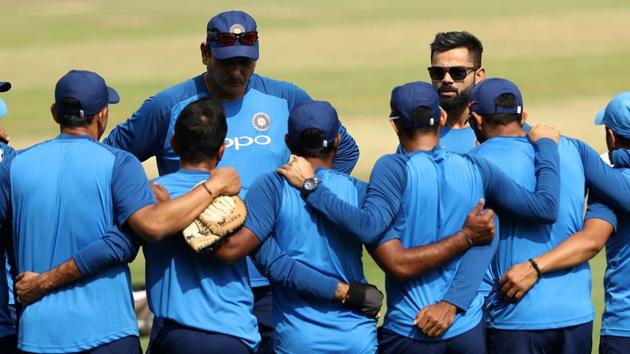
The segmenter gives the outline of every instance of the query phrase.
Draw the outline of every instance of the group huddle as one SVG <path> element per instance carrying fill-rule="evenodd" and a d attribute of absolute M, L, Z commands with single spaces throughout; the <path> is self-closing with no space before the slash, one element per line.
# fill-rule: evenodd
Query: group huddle
<path fill-rule="evenodd" d="M 61 132 L 57 137 L 18 151 L 0 142 L 0 261 L 8 266 L 0 269 L 0 353 L 141 353 L 128 267 L 141 247 L 146 261 L 146 293 L 154 318 L 148 351 L 153 354 L 257 353 L 591 353 L 594 312 L 588 261 L 606 245 L 605 305 L 599 353 L 627 353 L 630 347 L 630 217 L 630 92 L 615 96 L 595 120 L 605 130 L 609 162 L 582 141 L 563 136 L 550 126 L 528 126 L 523 97 L 516 84 L 504 78 L 485 78 L 480 40 L 468 32 L 440 32 L 431 44 L 430 83 L 415 81 L 395 87 L 390 94 L 391 126 L 400 143 L 375 163 L 368 183 L 349 176 L 359 157 L 358 146 L 329 102 L 314 100 L 298 86 L 254 74 L 260 43 L 255 19 L 241 10 L 220 13 L 208 21 L 206 39 L 199 47 L 206 72 L 149 97 L 127 121 L 115 127 L 101 143 L 108 122 L 108 105 L 118 103 L 120 97 L 96 72 L 74 69 L 57 81 L 51 113 Z M 189 246 L 181 230 L 189 240 L 205 226 L 195 221 L 212 203 L 236 194 L 244 201 L 247 211 L 243 226 L 214 244 Z M 364 247 L 385 273 L 385 290 L 366 283 L 362 259 Z M 149 183 L 140 162 L 155 156 L 160 177 Z M 388 301 L 382 327 L 376 328 L 384 292 Z M 10 84 L 2 82 L 0 92 L 10 90 Z"/>

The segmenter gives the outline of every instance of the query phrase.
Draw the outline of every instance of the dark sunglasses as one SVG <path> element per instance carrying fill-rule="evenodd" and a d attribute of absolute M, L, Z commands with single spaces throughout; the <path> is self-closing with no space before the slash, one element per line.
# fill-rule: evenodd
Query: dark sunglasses
<path fill-rule="evenodd" d="M 238 39 L 241 45 L 248 46 L 254 46 L 258 38 L 258 33 L 254 31 L 250 31 L 252 32 L 234 33 L 212 32 L 208 32 L 208 41 L 213 41 L 217 42 L 219 46 L 223 47 L 236 45 L 235 44 Z"/>
<path fill-rule="evenodd" d="M 449 73 L 452 79 L 456 81 L 460 81 L 465 79 L 469 72 L 474 71 L 480 68 L 475 67 L 457 66 L 450 67 L 432 66 L 428 68 L 429 75 L 432 80 L 441 80 L 445 77 L 446 73 Z"/>

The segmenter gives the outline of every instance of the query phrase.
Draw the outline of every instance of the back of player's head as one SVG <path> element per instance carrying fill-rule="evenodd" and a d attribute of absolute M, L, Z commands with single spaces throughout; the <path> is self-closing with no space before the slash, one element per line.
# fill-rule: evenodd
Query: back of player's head
<path fill-rule="evenodd" d="M 177 119 L 173 138 L 176 149 L 182 161 L 193 163 L 198 163 L 212 160 L 217 157 L 217 152 L 224 143 L 227 130 L 227 124 L 225 114 L 221 104 L 216 101 L 206 97 L 187 105 L 182 111 Z"/>
<path fill-rule="evenodd" d="M 337 147 L 335 143 L 341 125 L 335 108 L 329 103 L 324 101 L 312 101 L 301 103 L 293 107 L 289 114 L 287 141 L 289 148 L 293 154 L 304 157 L 326 158 L 335 152 Z"/>
<path fill-rule="evenodd" d="M 450 32 L 441 32 L 437 33 L 433 41 L 430 45 L 431 51 L 431 57 L 432 59 L 434 54 L 443 52 L 457 48 L 464 47 L 468 49 L 475 67 L 481 67 L 483 48 L 481 41 L 472 34 L 466 31 L 452 31 Z"/>
<path fill-rule="evenodd" d="M 238 57 L 245 57 L 254 60 L 259 59 L 259 43 L 256 22 L 252 16 L 242 11 L 227 11 L 218 14 L 209 20 L 207 27 L 207 35 L 206 42 L 214 57 L 221 60 Z"/>
<path fill-rule="evenodd" d="M 55 107 L 58 123 L 64 127 L 77 127 L 86 126 L 91 124 L 95 115 L 101 111 L 110 104 L 119 102 L 119 94 L 113 89 L 108 87 L 104 79 L 96 73 L 90 71 L 78 70 L 72 70 L 63 76 L 57 83 L 55 89 Z"/>
<path fill-rule="evenodd" d="M 630 143 L 630 90 L 617 95 L 607 104 L 606 108 L 596 115 L 595 124 L 598 125 L 605 125 L 607 128 L 612 130 L 615 134 L 619 143 L 624 146 Z"/>
<path fill-rule="evenodd" d="M 482 116 L 485 124 L 492 125 L 506 125 L 514 122 L 521 123 L 523 110 L 523 101 L 521 93 L 517 86 L 512 82 L 508 80 L 500 78 L 489 78 L 481 81 L 472 88 L 470 102 L 470 111 L 474 112 Z"/>
<path fill-rule="evenodd" d="M 440 123 L 441 114 L 439 95 L 433 86 L 424 82 L 411 82 L 409 83 L 395 87 L 392 91 L 390 102 L 391 110 L 390 119 L 394 121 L 403 133 L 408 137 L 413 137 L 417 131 L 437 131 Z"/>

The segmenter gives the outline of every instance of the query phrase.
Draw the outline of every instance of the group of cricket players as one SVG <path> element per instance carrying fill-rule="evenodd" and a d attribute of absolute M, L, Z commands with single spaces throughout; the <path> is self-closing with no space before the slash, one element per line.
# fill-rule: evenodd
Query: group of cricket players
<path fill-rule="evenodd" d="M 106 137 L 109 107 L 122 98 L 97 72 L 73 69 L 57 81 L 50 112 L 61 134 L 23 150 L 12 149 L 2 128 L 0 132 L 0 264 L 0 353 L 53 353 L 142 354 L 128 265 L 142 249 L 145 260 L 146 296 L 154 317 L 147 352 L 156 354 L 249 353 L 530 353 L 591 354 L 594 312 L 588 260 L 606 247 L 605 299 L 599 353 L 630 353 L 630 96 L 630 91 L 618 94 L 595 116 L 595 123 L 605 139 L 609 151 L 601 156 L 581 140 L 563 136 L 547 125 L 529 125 L 525 102 L 516 82 L 485 76 L 482 41 L 466 31 L 439 32 L 431 44 L 427 81 L 402 83 L 391 90 L 389 122 L 400 143 L 376 161 L 367 183 L 350 175 L 359 157 L 359 148 L 330 102 L 312 99 L 302 88 L 254 73 L 259 54 L 259 33 L 255 19 L 243 11 L 224 11 L 211 18 L 199 49 L 204 72 L 146 99 L 127 121 L 114 127 Z M 237 194 L 245 201 L 248 213 L 244 226 L 208 251 L 197 254 L 180 234 L 217 196 Z M 362 259 L 368 253 L 385 273 L 385 290 L 366 283 Z M 160 177 L 149 182 L 140 162 L 155 156 Z M 11 90 L 11 83 L 0 82 L 0 93 Z M 9 111 L 0 95 L 0 117 Z"/>

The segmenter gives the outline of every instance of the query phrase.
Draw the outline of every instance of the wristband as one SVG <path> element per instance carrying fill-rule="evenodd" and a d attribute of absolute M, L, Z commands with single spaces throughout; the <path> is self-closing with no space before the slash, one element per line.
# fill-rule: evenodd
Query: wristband
<path fill-rule="evenodd" d="M 468 246 L 468 248 L 472 248 L 474 245 L 474 243 L 465 231 L 464 232 L 463 229 L 461 231 L 464 235 L 466 239 Z"/>
<path fill-rule="evenodd" d="M 538 276 L 537 282 L 542 276 L 542 272 L 538 265 L 535 261 L 535 260 L 531 258 L 528 260 L 529 262 L 535 270 Z"/>
<path fill-rule="evenodd" d="M 214 196 L 212 192 L 209 188 L 205 183 L 204 181 L 203 183 L 201 183 L 203 187 L 212 198 L 214 198 Z"/>

